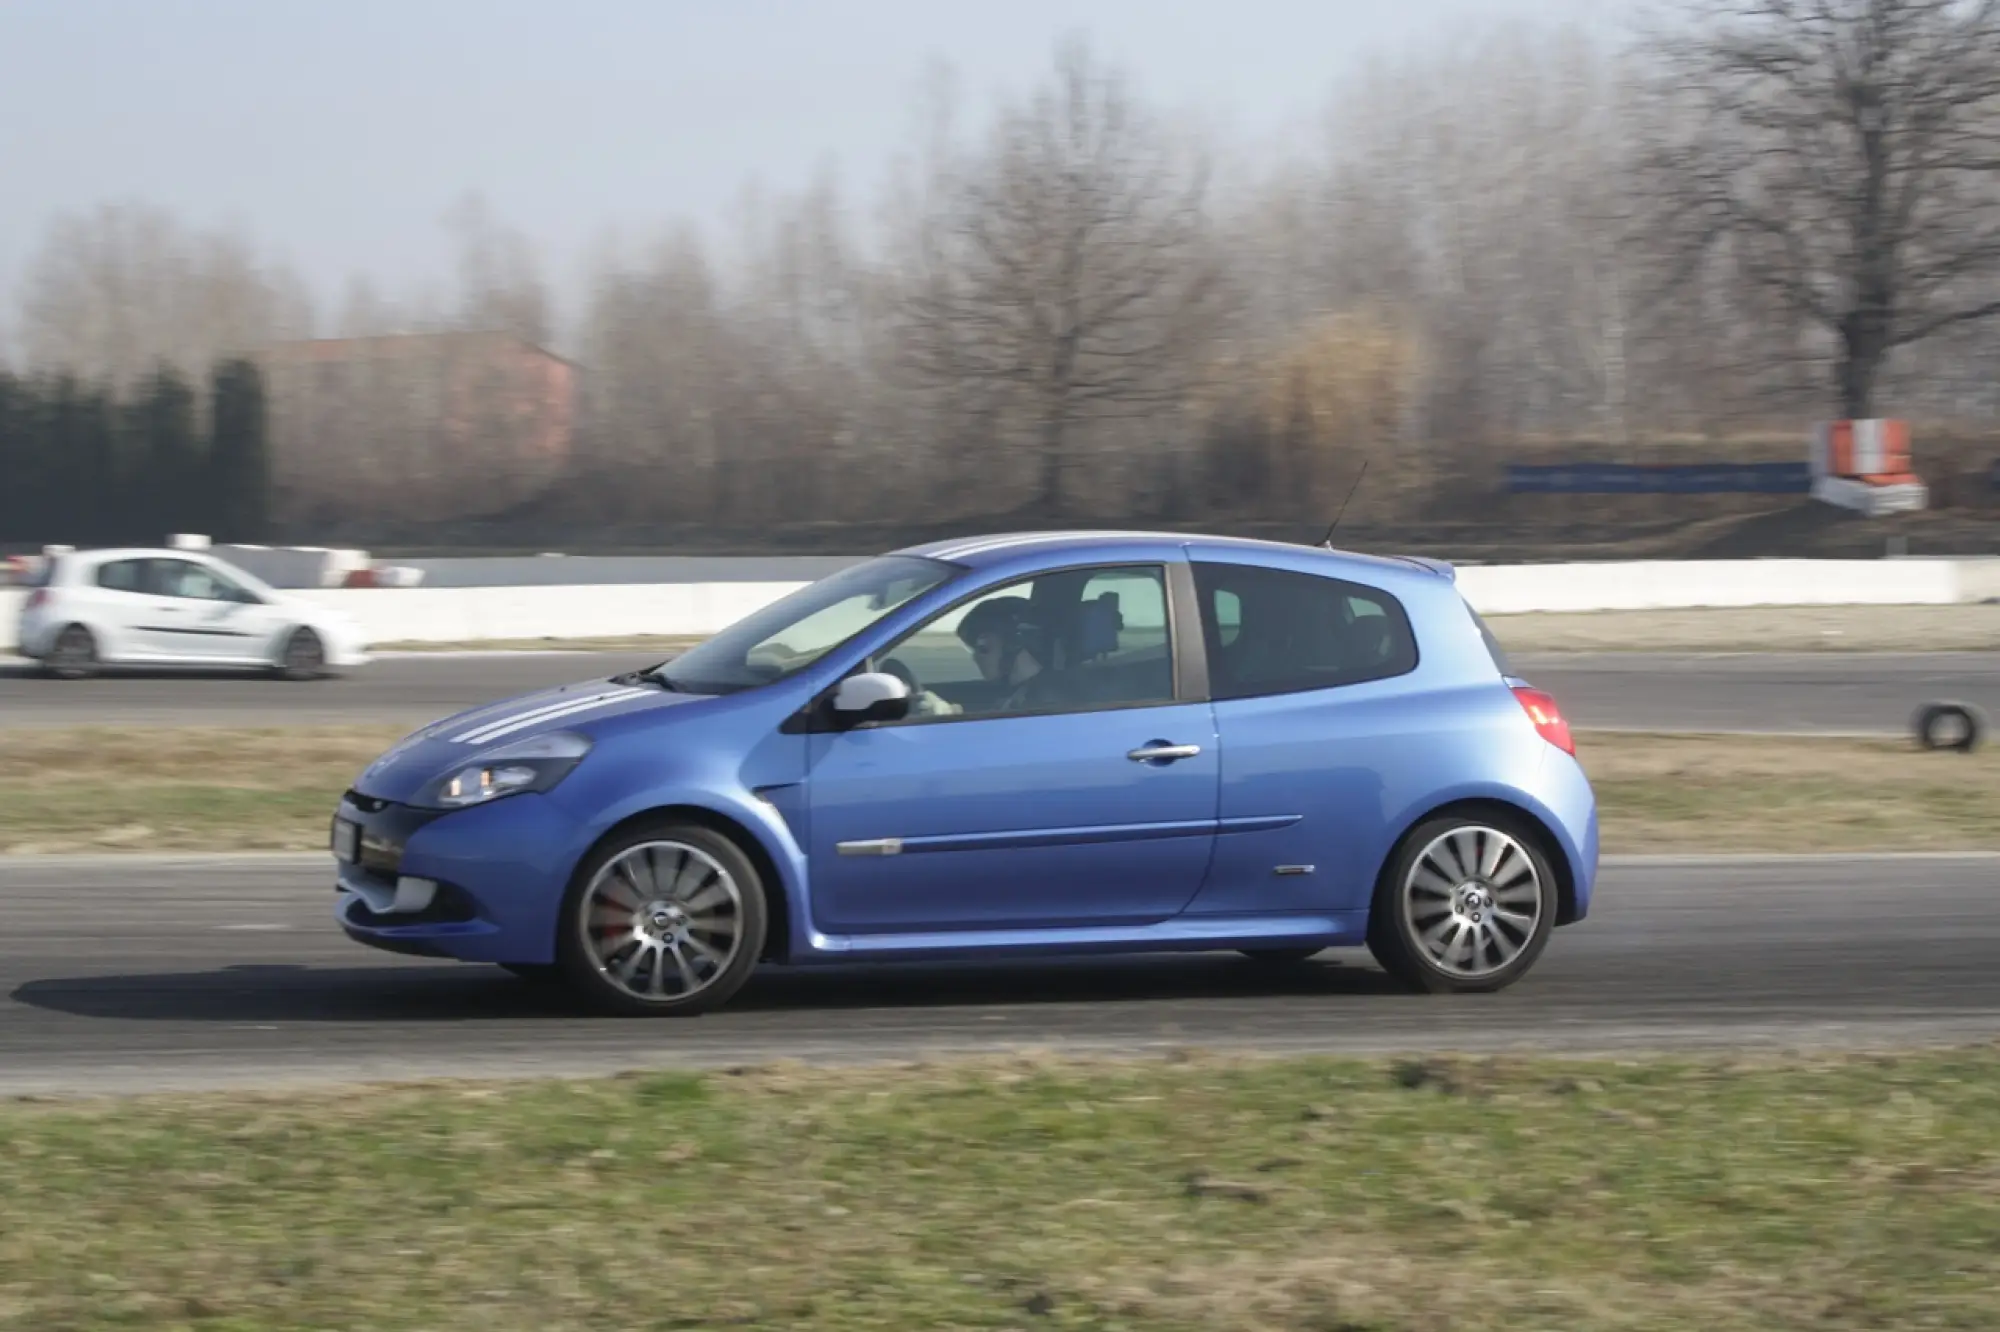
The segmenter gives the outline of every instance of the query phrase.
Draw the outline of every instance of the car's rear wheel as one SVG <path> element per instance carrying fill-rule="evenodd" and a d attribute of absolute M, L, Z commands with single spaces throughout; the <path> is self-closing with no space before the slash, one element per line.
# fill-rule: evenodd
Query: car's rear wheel
<path fill-rule="evenodd" d="M 557 952 L 565 975 L 587 1000 L 609 1012 L 626 1015 L 686 1016 L 711 1011 L 727 1002 L 749 978 L 763 947 L 768 922 L 763 886 L 754 864 L 731 839 L 702 824 L 672 820 L 630 830 L 606 841 L 584 861 L 565 903 Z"/>
<path fill-rule="evenodd" d="M 287 639 L 282 654 L 279 672 L 284 679 L 295 681 L 316 679 L 324 673 L 326 661 L 325 649 L 318 635 L 312 629 L 303 627 L 294 631 Z"/>
<path fill-rule="evenodd" d="M 98 655 L 94 637 L 87 628 L 78 624 L 69 624 L 59 632 L 43 660 L 43 668 L 49 674 L 59 679 L 72 680 L 82 679 L 95 673 L 98 666 Z"/>
<path fill-rule="evenodd" d="M 1368 945 L 1384 969 L 1413 988 L 1438 993 L 1497 991 L 1514 983 L 1532 967 L 1547 943 L 1558 907 L 1555 876 L 1539 837 L 1519 818 L 1483 811 L 1476 815 L 1447 815 L 1427 820 L 1403 840 L 1381 878 L 1371 912 Z"/>

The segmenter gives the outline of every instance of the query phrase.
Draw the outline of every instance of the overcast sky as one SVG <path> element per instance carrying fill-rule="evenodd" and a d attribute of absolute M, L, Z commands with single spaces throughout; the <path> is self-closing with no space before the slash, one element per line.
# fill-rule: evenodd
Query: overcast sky
<path fill-rule="evenodd" d="M 1046 70 L 1055 40 L 1068 31 L 1087 34 L 1099 56 L 1131 73 L 1148 99 L 1265 145 L 1308 134 L 1337 80 L 1365 55 L 1408 53 L 1489 20 L 1602 16 L 1628 0 L 743 0 L 0 0 L 0 291 L 9 291 L 52 215 L 124 198 L 154 202 L 199 225 L 238 224 L 330 296 L 350 274 L 365 273 L 389 285 L 446 275 L 450 256 L 440 217 L 464 190 L 481 190 L 500 217 L 535 237 L 551 277 L 566 285 L 588 244 L 610 224 L 639 233 L 679 215 L 713 224 L 746 180 L 792 188 L 832 165 L 857 195 L 873 190 L 890 155 L 910 143 L 913 103 L 929 60 L 950 62 L 973 109 L 1028 86 Z"/>

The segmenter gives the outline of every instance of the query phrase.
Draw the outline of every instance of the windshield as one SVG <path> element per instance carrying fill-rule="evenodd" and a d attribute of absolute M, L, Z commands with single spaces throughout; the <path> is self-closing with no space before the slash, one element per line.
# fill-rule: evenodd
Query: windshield
<path fill-rule="evenodd" d="M 794 591 L 648 674 L 676 689 L 690 693 L 721 694 L 752 688 L 791 676 L 905 603 L 956 576 L 961 571 L 946 563 L 914 557 L 886 556 L 864 562 Z"/>

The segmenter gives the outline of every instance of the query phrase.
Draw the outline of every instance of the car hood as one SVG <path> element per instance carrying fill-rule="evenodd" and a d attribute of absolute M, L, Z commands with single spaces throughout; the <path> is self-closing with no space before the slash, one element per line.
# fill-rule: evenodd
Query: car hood
<path fill-rule="evenodd" d="M 560 729 L 585 731 L 612 717 L 699 702 L 706 696 L 668 692 L 652 686 L 600 679 L 564 685 L 469 709 L 424 726 L 386 751 L 357 778 L 353 788 L 364 796 L 403 803 L 412 799 L 429 782 L 491 750 Z"/>

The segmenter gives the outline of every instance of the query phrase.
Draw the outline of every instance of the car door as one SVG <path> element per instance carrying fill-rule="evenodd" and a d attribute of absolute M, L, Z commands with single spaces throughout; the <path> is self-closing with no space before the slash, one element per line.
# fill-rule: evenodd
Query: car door
<path fill-rule="evenodd" d="M 122 558 L 103 561 L 87 571 L 81 582 L 64 590 L 68 614 L 90 625 L 99 639 L 98 650 L 103 659 L 116 661 L 154 657 L 171 653 L 159 631 L 163 622 L 159 607 L 160 599 L 153 591 L 150 559 Z"/>
<path fill-rule="evenodd" d="M 165 604 L 159 616 L 161 636 L 171 644 L 172 656 L 192 660 L 241 661 L 263 654 L 273 630 L 267 608 L 226 573 L 207 564 L 191 560 L 162 558 L 154 561 L 156 584 Z"/>
<path fill-rule="evenodd" d="M 941 614 L 862 666 L 904 673 L 919 689 L 919 706 L 909 719 L 810 735 L 807 780 L 810 873 L 815 923 L 828 934 L 879 935 L 1139 925 L 1177 915 L 1199 889 L 1213 845 L 1220 768 L 1210 707 L 1185 687 L 1176 661 L 1168 565 L 1058 570 L 981 593 Z M 994 651 L 991 635 L 969 645 L 957 630 L 986 616 L 992 602 L 1025 614 L 1017 636 Z M 983 647 L 990 666 L 1008 657 L 1041 668 L 1026 684 L 986 678 L 973 648 Z"/>
<path fill-rule="evenodd" d="M 1409 687 L 1419 654 L 1407 614 L 1394 596 L 1378 588 L 1321 574 L 1197 555 L 1191 567 L 1200 598 L 1217 731 L 1229 757 L 1219 800 L 1219 824 L 1233 833 L 1220 838 L 1210 874 L 1190 914 L 1366 911 L 1372 891 L 1374 858 L 1391 832 L 1387 822 L 1431 734 L 1456 724 L 1449 711 Z"/>

